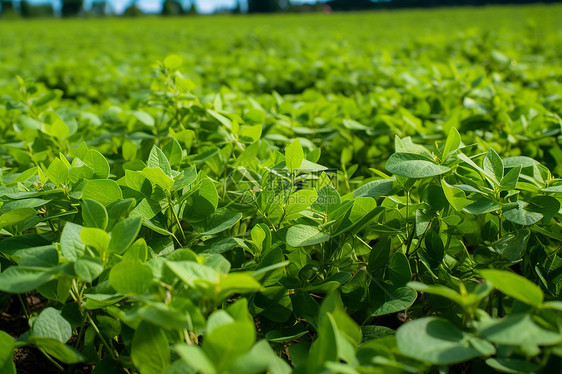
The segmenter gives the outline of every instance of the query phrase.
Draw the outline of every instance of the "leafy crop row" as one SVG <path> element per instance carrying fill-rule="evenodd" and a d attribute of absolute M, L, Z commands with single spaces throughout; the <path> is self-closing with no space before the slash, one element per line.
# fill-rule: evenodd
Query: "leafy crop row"
<path fill-rule="evenodd" d="M 93 373 L 323 373 L 494 372 L 558 372 L 562 366 L 562 305 L 561 301 L 562 193 L 560 136 L 562 120 L 560 53 L 532 34 L 508 51 L 482 33 L 435 46 L 416 44 L 352 63 L 341 44 L 322 44 L 322 53 L 341 52 L 323 64 L 339 67 L 329 74 L 300 48 L 296 63 L 276 64 L 260 78 L 239 66 L 226 71 L 216 68 L 232 57 L 223 54 L 213 62 L 217 76 L 200 89 L 184 75 L 186 59 L 173 55 L 154 65 L 152 75 L 132 80 L 138 91 L 120 96 L 121 84 L 89 74 L 85 84 L 59 83 L 81 74 L 47 73 L 54 82 L 18 78 L 18 92 L 10 91 L 0 100 L 1 163 L 0 202 L 1 306 L 5 311 L 19 308 L 30 329 L 17 337 L 0 331 L 0 372 L 15 373 L 14 352 L 27 346 L 39 350 L 57 367 L 71 371 L 82 363 L 95 366 Z M 30 310 L 28 295 L 45 301 L 39 309 Z M 92 79 L 99 79 L 109 98 L 99 97 Z M 265 43 L 266 36 L 260 35 L 243 43 Z M 298 79 L 303 64 L 312 76 Z M 214 90 L 221 80 L 231 86 Z M 277 50 L 289 54 L 290 45 Z M 395 69 L 402 62 L 408 69 Z"/>

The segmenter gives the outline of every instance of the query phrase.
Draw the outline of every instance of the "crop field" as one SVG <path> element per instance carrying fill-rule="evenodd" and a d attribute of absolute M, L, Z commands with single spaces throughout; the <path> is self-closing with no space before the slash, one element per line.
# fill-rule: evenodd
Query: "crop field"
<path fill-rule="evenodd" d="M 562 373 L 562 5 L 537 5 L 337 14 L 160 18 L 0 21 L 0 373 L 199 374 L 552 373 Z"/>

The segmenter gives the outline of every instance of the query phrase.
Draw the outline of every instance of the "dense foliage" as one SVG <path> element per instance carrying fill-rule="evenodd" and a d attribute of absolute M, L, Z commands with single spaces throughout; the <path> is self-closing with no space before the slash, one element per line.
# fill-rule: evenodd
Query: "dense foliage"
<path fill-rule="evenodd" d="M 91 364 L 94 373 L 281 373 L 558 372 L 562 369 L 562 220 L 562 94 L 562 30 L 557 28 L 561 7 L 512 8 L 289 17 L 60 21 L 0 23 L 0 33 L 14 42 L 0 45 L 0 185 L 0 319 L 26 319 L 30 329 L 17 335 L 4 320 L 0 334 L 0 372 L 15 373 L 14 353 L 26 347 L 39 350 L 55 365 L 70 372 Z"/>

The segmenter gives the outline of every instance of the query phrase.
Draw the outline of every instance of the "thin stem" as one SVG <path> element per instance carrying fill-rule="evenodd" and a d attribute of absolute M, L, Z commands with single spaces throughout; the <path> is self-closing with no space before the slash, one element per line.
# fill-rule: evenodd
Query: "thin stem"
<path fill-rule="evenodd" d="M 176 213 L 173 205 L 172 200 L 170 195 L 168 195 L 168 199 L 169 207 L 175 220 L 175 223 L 180 231 L 184 242 L 186 241 L 186 237 L 181 225 L 179 218 Z"/>
<path fill-rule="evenodd" d="M 17 296 L 23 309 L 25 315 L 28 320 L 30 318 L 29 314 L 27 310 L 27 308 L 21 296 L 21 294 L 18 294 Z"/>
<path fill-rule="evenodd" d="M 64 372 L 64 368 L 57 362 L 43 349 L 39 347 L 39 350 L 45 355 L 48 360 L 52 363 L 62 372 Z"/>
<path fill-rule="evenodd" d="M 111 355 L 114 360 L 118 360 L 118 353 L 113 350 L 107 342 L 94 322 L 89 314 L 90 313 L 86 313 L 86 317 L 88 321 L 92 326 L 96 332 L 103 344 Z"/>

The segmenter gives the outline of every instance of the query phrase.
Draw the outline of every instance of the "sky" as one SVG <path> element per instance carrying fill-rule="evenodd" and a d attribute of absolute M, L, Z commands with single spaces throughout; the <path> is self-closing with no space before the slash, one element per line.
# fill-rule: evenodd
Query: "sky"
<path fill-rule="evenodd" d="M 204 13 L 211 13 L 219 8 L 233 8 L 236 4 L 236 0 L 195 0 L 199 12 Z M 138 0 L 137 4 L 144 12 L 156 12 L 160 11 L 163 0 Z M 131 0 L 108 0 L 108 1 L 117 13 L 121 13 L 131 2 Z M 55 8 L 58 8 L 60 0 L 27 0 L 31 3 L 36 4 L 51 2 L 55 4 Z M 290 2 L 297 4 L 316 2 L 313 0 L 293 0 Z M 85 0 L 86 9 L 93 0 Z M 179 0 L 184 4 L 187 2 Z"/>

